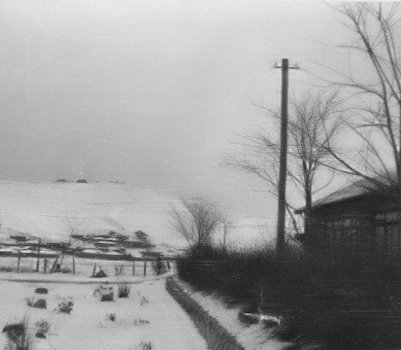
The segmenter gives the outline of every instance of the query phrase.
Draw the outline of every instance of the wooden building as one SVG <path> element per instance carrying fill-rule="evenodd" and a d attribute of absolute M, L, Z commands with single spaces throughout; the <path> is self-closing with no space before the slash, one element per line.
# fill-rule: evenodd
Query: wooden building
<path fill-rule="evenodd" d="M 345 187 L 313 203 L 311 223 L 313 233 L 309 239 L 319 246 L 341 247 L 354 247 L 368 252 L 381 253 L 388 255 L 401 255 L 401 247 L 399 217 L 397 209 L 397 203 L 395 191 L 389 186 L 387 190 L 380 189 L 365 180 L 361 180 Z M 304 208 L 295 211 L 299 214 L 303 212 Z"/>

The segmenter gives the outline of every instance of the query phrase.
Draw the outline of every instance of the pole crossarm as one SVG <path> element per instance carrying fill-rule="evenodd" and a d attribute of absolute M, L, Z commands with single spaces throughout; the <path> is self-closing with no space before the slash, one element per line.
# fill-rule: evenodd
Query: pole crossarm
<path fill-rule="evenodd" d="M 300 69 L 299 65 L 296 63 L 292 65 L 288 65 L 288 69 Z M 276 61 L 273 66 L 273 68 L 280 69 L 282 69 L 283 66 L 278 64 Z"/>

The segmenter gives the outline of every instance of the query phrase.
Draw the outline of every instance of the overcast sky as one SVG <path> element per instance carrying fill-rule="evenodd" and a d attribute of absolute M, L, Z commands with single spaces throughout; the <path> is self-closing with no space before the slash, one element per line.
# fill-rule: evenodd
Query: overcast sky
<path fill-rule="evenodd" d="M 312 74 L 320 74 L 315 62 L 337 68 L 346 61 L 346 54 L 329 45 L 347 41 L 348 32 L 341 24 L 335 11 L 322 2 L 312 1 L 306 2 L 264 1 L 134 0 L 0 0 L 0 178 L 30 181 L 46 181 L 62 178 L 72 179 L 83 178 L 94 181 L 122 180 L 135 183 L 143 187 L 189 193 L 209 192 L 235 206 L 239 203 L 248 214 L 275 216 L 275 199 L 262 191 L 264 185 L 221 165 L 226 154 L 232 153 L 237 135 L 246 133 L 258 125 L 270 126 L 268 118 L 253 102 L 279 106 L 280 72 L 272 68 L 274 62 L 286 57 L 300 65 L 302 70 L 291 72 L 290 81 L 291 95 L 297 95 L 310 88 L 314 81 Z"/>

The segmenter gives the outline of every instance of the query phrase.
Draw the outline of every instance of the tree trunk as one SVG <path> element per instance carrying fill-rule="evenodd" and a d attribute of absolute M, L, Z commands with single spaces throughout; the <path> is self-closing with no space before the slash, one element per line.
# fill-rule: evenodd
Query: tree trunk
<path fill-rule="evenodd" d="M 309 185 L 308 185 L 306 186 L 305 187 L 305 202 L 304 223 L 304 229 L 305 241 L 308 247 L 309 247 L 313 246 L 316 242 L 314 241 L 316 240 L 315 233 L 315 227 L 313 227 L 312 216 L 312 196 L 311 191 Z"/>

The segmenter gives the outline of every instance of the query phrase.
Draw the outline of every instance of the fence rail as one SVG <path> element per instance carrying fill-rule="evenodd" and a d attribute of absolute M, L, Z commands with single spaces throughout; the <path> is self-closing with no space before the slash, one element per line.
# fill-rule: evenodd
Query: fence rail
<path fill-rule="evenodd" d="M 100 257 L 82 257 L 72 254 L 61 254 L 57 256 L 39 255 L 32 254 L 26 255 L 19 254 L 17 255 L 0 255 L 0 272 L 14 272 L 19 273 L 34 272 L 46 274 L 57 272 L 79 275 L 93 276 L 102 271 L 108 276 L 143 276 L 159 274 L 162 271 L 169 271 L 174 263 L 176 259 L 172 257 L 131 257 L 128 259 L 120 260 L 104 259 Z"/>

